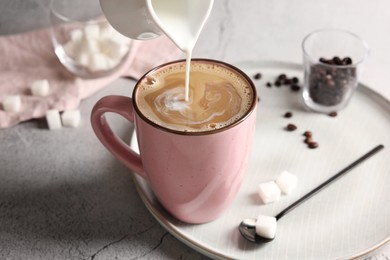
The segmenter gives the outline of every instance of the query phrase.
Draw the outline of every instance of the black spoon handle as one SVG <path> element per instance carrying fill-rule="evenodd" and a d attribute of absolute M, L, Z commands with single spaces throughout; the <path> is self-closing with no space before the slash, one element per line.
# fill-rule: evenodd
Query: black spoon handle
<path fill-rule="evenodd" d="M 365 160 L 372 156 L 376 153 L 384 148 L 384 145 L 379 145 L 374 148 L 358 159 L 349 165 L 333 176 L 323 183 L 318 186 L 298 200 L 282 211 L 275 217 L 278 220 L 289 212 L 295 208 L 300 204 L 311 197 L 329 184 L 341 177 L 346 173 L 361 163 Z"/>

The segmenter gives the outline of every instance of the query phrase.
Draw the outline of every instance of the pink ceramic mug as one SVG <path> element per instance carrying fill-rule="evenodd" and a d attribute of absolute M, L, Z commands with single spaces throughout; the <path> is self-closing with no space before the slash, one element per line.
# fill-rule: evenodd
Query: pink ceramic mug
<path fill-rule="evenodd" d="M 248 76 L 238 69 L 228 64 L 218 61 L 202 59 L 194 59 L 198 62 L 216 64 L 234 72 L 242 77 L 253 91 L 253 99 L 249 109 L 238 121 L 219 129 L 201 132 L 189 132 L 173 130 L 156 124 L 144 116 L 138 108 L 136 96 L 139 83 L 143 78 L 153 74 L 156 70 L 168 67 L 175 62 L 162 65 L 150 71 L 141 78 L 134 88 L 132 98 L 121 96 L 106 96 L 97 102 L 92 111 L 91 118 L 92 126 L 98 138 L 110 152 L 129 168 L 149 182 L 151 188 L 162 205 L 176 218 L 187 223 L 203 223 L 216 219 L 231 203 L 238 191 L 243 179 L 252 144 L 255 128 L 257 98 L 255 86 Z M 112 131 L 105 118 L 105 112 L 118 113 L 135 125 L 140 154 L 136 153 Z"/>

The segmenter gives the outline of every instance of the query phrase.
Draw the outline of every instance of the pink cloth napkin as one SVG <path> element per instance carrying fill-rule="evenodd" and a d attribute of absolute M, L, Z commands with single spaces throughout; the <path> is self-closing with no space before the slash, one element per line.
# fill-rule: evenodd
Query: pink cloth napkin
<path fill-rule="evenodd" d="M 22 106 L 20 112 L 6 112 L 0 104 L 0 129 L 9 127 L 30 119 L 44 117 L 48 109 L 56 109 L 60 111 L 77 108 L 81 100 L 86 98 L 123 75 L 137 79 L 150 69 L 165 62 L 177 59 L 181 56 L 181 51 L 167 38 L 163 36 L 153 40 L 143 41 L 133 41 L 132 49 L 123 67 L 112 75 L 96 79 L 84 79 L 75 77 L 62 66 L 55 55 L 50 40 L 50 29 L 49 28 L 16 35 L 0 37 L 0 103 L 6 95 L 21 95 Z M 37 97 L 32 95 L 30 89 L 32 82 L 41 79 L 48 79 L 50 87 L 50 94 L 45 97 Z"/>

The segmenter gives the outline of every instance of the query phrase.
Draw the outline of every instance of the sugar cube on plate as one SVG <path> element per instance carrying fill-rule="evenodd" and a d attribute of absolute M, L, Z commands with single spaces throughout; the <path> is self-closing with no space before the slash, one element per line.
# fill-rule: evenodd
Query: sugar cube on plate
<path fill-rule="evenodd" d="M 80 115 L 80 111 L 78 110 L 67 110 L 63 112 L 61 116 L 63 126 L 70 127 L 76 127 L 79 125 L 81 116 Z"/>
<path fill-rule="evenodd" d="M 12 95 L 8 96 L 5 96 L 2 102 L 3 104 L 3 109 L 8 112 L 16 112 L 20 111 L 21 107 L 21 100 L 20 96 L 16 95 Z"/>
<path fill-rule="evenodd" d="M 34 96 L 47 96 L 49 93 L 49 84 L 48 80 L 44 79 L 40 80 L 37 80 L 32 83 L 31 87 L 31 91 Z"/>
<path fill-rule="evenodd" d="M 277 201 L 280 199 L 281 195 L 281 191 L 277 184 L 273 181 L 268 181 L 270 182 L 261 183 L 258 188 L 258 193 L 261 199 L 265 204 Z"/>
<path fill-rule="evenodd" d="M 295 175 L 287 171 L 283 171 L 278 177 L 276 180 L 276 183 L 284 194 L 288 194 L 290 193 L 296 188 L 298 179 Z"/>
<path fill-rule="evenodd" d="M 62 127 L 60 115 L 58 110 L 54 109 L 53 109 L 46 111 L 46 118 L 48 126 L 50 130 L 56 129 L 60 129 Z"/>
<path fill-rule="evenodd" d="M 277 222 L 275 217 L 266 216 L 264 215 L 259 215 L 256 221 L 256 234 L 262 237 L 272 239 L 275 237 L 277 225 Z"/>

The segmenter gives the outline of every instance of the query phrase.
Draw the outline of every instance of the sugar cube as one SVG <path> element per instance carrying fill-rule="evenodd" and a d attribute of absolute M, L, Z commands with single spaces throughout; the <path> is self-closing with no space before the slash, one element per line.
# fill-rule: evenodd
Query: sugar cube
<path fill-rule="evenodd" d="M 67 110 L 63 112 L 61 116 L 63 126 L 72 127 L 76 127 L 79 125 L 81 116 L 80 115 L 80 111 L 78 110 Z"/>
<path fill-rule="evenodd" d="M 8 112 L 16 112 L 20 111 L 21 105 L 21 100 L 20 96 L 16 95 L 12 95 L 8 96 L 5 96 L 2 103 L 3 103 L 3 109 Z"/>
<path fill-rule="evenodd" d="M 49 84 L 48 80 L 44 79 L 40 80 L 37 80 L 32 83 L 31 87 L 31 91 L 34 96 L 47 96 L 49 92 Z"/>
<path fill-rule="evenodd" d="M 87 38 L 99 38 L 100 34 L 100 29 L 99 25 L 95 24 L 89 24 L 84 27 L 84 36 Z"/>
<path fill-rule="evenodd" d="M 70 31 L 70 35 L 71 41 L 76 41 L 80 40 L 83 36 L 83 33 L 81 29 L 74 29 Z"/>
<path fill-rule="evenodd" d="M 288 194 L 291 193 L 292 189 L 293 191 L 297 185 L 297 176 L 287 171 L 283 171 L 278 177 L 276 180 L 276 183 L 284 194 Z"/>
<path fill-rule="evenodd" d="M 100 36 L 104 38 L 111 38 L 112 35 L 116 33 L 119 33 L 117 32 L 116 32 L 114 28 L 108 23 L 103 23 L 100 27 Z"/>
<path fill-rule="evenodd" d="M 76 55 L 77 42 L 75 41 L 70 41 L 66 42 L 63 46 L 64 52 L 71 57 L 74 57 Z"/>
<path fill-rule="evenodd" d="M 108 60 L 108 58 L 104 55 L 100 53 L 95 53 L 90 56 L 88 67 L 91 71 L 94 71 L 105 70 L 109 68 L 108 65 L 109 65 Z"/>
<path fill-rule="evenodd" d="M 79 42 L 79 49 L 83 52 L 85 52 L 89 54 L 98 52 L 100 51 L 99 47 L 99 43 L 97 39 L 93 38 L 83 38 L 83 40 Z"/>
<path fill-rule="evenodd" d="M 53 109 L 46 111 L 46 118 L 48 126 L 50 130 L 56 129 L 60 129 L 62 127 L 60 115 L 58 110 L 54 109 Z"/>
<path fill-rule="evenodd" d="M 81 52 L 79 53 L 74 57 L 77 63 L 83 66 L 88 66 L 90 57 L 89 56 L 88 54 L 84 52 Z"/>
<path fill-rule="evenodd" d="M 119 43 L 109 38 L 108 38 L 100 41 L 100 48 L 102 52 L 112 59 L 121 59 L 128 50 L 128 48 L 126 45 L 122 44 Z"/>
<path fill-rule="evenodd" d="M 277 222 L 275 217 L 272 217 L 263 215 L 259 215 L 256 221 L 256 234 L 262 237 L 272 239 L 275 237 L 277 225 Z"/>
<path fill-rule="evenodd" d="M 268 181 L 270 182 L 261 183 L 258 188 L 258 193 L 261 199 L 265 204 L 277 201 L 280 199 L 281 195 L 281 191 L 277 184 L 273 181 Z"/>

